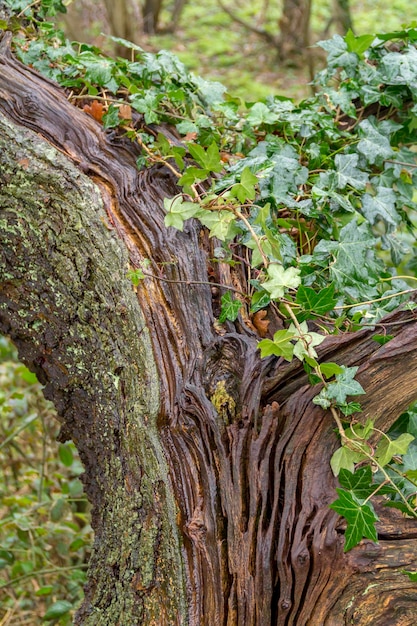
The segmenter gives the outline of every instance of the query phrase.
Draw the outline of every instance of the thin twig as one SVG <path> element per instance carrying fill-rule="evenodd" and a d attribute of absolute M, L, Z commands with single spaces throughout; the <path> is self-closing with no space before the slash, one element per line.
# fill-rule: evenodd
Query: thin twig
<path fill-rule="evenodd" d="M 203 285 L 222 288 L 236 293 L 246 298 L 247 298 L 247 294 L 233 287 L 225 285 L 220 283 L 207 281 L 185 280 L 179 280 L 169 279 L 152 274 L 148 272 L 143 271 L 144 276 L 156 279 L 157 280 L 173 284 L 196 285 Z"/>

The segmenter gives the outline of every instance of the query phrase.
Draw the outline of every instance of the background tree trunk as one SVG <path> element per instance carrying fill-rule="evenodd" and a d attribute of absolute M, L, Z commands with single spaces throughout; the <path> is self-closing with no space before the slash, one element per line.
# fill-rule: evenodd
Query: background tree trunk
<path fill-rule="evenodd" d="M 144 33 L 153 35 L 157 32 L 159 21 L 159 17 L 162 6 L 162 0 L 145 0 L 142 11 L 143 17 L 143 27 Z"/>
<path fill-rule="evenodd" d="M 84 484 L 93 508 L 93 524 L 96 536 L 85 600 L 75 623 L 88 626 L 145 625 L 269 625 L 414 624 L 417 589 L 399 570 L 417 568 L 417 523 L 402 518 L 398 511 L 381 509 L 378 546 L 366 540 L 345 556 L 342 524 L 328 505 L 336 496 L 328 459 L 338 444 L 331 417 L 310 401 L 317 392 L 309 386 L 301 364 L 258 358 L 256 334 L 240 319 L 219 330 L 214 322 L 211 286 L 192 283 L 207 280 L 211 244 L 194 221 L 187 223 L 183 233 L 164 227 L 163 199 L 177 192 L 170 172 L 159 166 L 138 173 L 135 164 L 139 146 L 105 133 L 95 120 L 69 103 L 63 91 L 11 57 L 6 34 L 0 46 L 0 331 L 11 336 L 23 360 L 45 384 L 45 395 L 55 402 L 62 424 L 61 440 L 74 439 L 85 466 Z M 365 389 L 364 417 L 372 416 L 381 430 L 389 426 L 417 395 L 417 320 L 411 311 L 391 314 L 393 340 L 381 347 L 372 338 L 372 330 L 327 339 L 319 348 L 322 359 L 360 366 L 358 378 Z M 149 257 L 151 275 L 135 291 L 126 277 L 128 268 L 137 266 Z M 221 268 L 215 282 L 228 282 L 227 268 Z"/>
<path fill-rule="evenodd" d="M 111 34 L 117 37 L 139 44 L 142 30 L 142 26 L 139 19 L 137 3 L 133 0 L 119 0 L 115 2 L 112 0 L 104 0 Z M 130 51 L 118 43 L 115 47 L 115 54 L 119 56 L 128 56 L 130 59 Z"/>
<path fill-rule="evenodd" d="M 307 47 L 311 44 L 310 35 L 311 0 L 284 0 L 281 18 L 279 22 L 279 35 L 278 44 L 279 58 L 283 61 L 297 63 L 297 59 L 304 57 Z"/>

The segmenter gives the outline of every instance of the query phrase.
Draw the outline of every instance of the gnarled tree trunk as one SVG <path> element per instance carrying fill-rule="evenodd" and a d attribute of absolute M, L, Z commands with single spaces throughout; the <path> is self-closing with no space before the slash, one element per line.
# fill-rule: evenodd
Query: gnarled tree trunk
<path fill-rule="evenodd" d="M 417 568 L 417 524 L 382 508 L 378 546 L 366 540 L 348 554 L 343 554 L 343 525 L 328 505 L 335 497 L 335 481 L 328 462 L 338 443 L 331 417 L 310 401 L 317 392 L 309 386 L 302 367 L 272 358 L 262 361 L 256 349 L 258 336 L 242 319 L 221 329 L 214 322 L 213 303 L 217 297 L 207 282 L 210 247 L 199 226 L 190 220 L 183 233 L 164 228 L 163 198 L 177 193 L 170 172 L 160 166 L 138 172 L 135 165 L 139 147 L 105 133 L 95 120 L 68 103 L 63 91 L 14 59 L 3 34 L 0 52 L 0 331 L 12 336 L 21 357 L 45 385 L 45 395 L 55 403 L 62 425 L 61 440 L 73 438 L 85 466 L 84 485 L 93 507 L 93 524 L 96 536 L 85 599 L 75 623 L 85 626 L 147 625 L 336 626 L 343 624 L 414 624 L 417 589 L 399 570 Z M 417 322 L 410 311 L 391 314 L 393 340 L 381 347 L 372 338 L 372 330 L 327 339 L 319 349 L 324 359 L 360 366 L 358 378 L 366 391 L 364 417 L 372 416 L 379 428 L 386 429 L 417 395 Z M 126 275 L 129 267 L 137 267 L 145 257 L 151 260 L 149 271 L 157 278 L 147 278 L 134 290 Z M 220 268 L 215 282 L 228 282 L 227 268 Z"/>

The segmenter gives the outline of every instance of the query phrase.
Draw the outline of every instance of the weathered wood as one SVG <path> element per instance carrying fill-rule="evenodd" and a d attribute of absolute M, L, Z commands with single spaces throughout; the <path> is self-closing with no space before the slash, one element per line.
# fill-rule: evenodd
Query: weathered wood
<path fill-rule="evenodd" d="M 259 337 L 241 320 L 220 330 L 213 324 L 216 296 L 207 283 L 210 245 L 196 223 L 188 222 L 183 233 L 164 228 L 163 198 L 176 194 L 175 181 L 162 166 L 138 172 L 135 165 L 139 147 L 103 130 L 96 121 L 69 103 L 63 91 L 14 59 L 4 36 L 0 54 L 0 228 L 2 233 L 0 327 L 17 343 L 21 358 L 37 373 L 57 407 L 62 423 L 62 438 L 73 437 L 86 467 L 85 486 L 94 507 L 95 544 L 85 602 L 79 613 L 77 624 L 159 624 L 284 626 L 366 624 L 377 614 L 385 625 L 382 606 L 396 619 L 408 619 L 414 586 L 399 570 L 417 568 L 417 524 L 381 509 L 380 545 L 364 542 L 346 556 L 343 552 L 343 526 L 328 505 L 335 497 L 335 482 L 328 459 L 338 444 L 331 417 L 310 402 L 314 394 L 300 365 L 269 359 L 261 361 L 255 347 Z M 320 347 L 320 357 L 348 365 L 360 365 L 359 380 L 367 391 L 364 416 L 372 416 L 385 429 L 417 395 L 417 318 L 408 310 L 385 319 L 395 338 L 383 347 L 372 340 L 373 329 L 327 339 Z M 146 278 L 134 292 L 125 272 L 150 258 L 149 271 L 158 278 Z M 229 273 L 219 270 L 215 282 L 227 282 Z"/>

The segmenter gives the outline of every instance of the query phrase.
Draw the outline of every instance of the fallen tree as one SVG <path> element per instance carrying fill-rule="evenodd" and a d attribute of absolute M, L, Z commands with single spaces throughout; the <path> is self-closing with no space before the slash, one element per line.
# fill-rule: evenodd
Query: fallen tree
<path fill-rule="evenodd" d="M 330 467 L 330 458 L 340 445 L 331 412 L 311 402 L 322 386 L 313 386 L 302 361 L 259 356 L 258 340 L 274 336 L 241 309 L 234 320 L 217 321 L 221 294 L 248 291 L 253 275 L 225 262 L 213 263 L 215 241 L 196 219 L 185 221 L 182 231 L 166 227 L 166 198 L 178 197 L 178 182 L 170 159 L 154 156 L 149 167 L 136 168 L 146 148 L 102 127 L 95 118 L 70 102 L 64 89 L 17 60 L 11 49 L 11 33 L 3 31 L 0 46 L 0 141 L 1 273 L 0 330 L 11 337 L 25 363 L 45 386 L 45 396 L 54 402 L 62 425 L 60 441 L 74 440 L 85 466 L 84 487 L 93 508 L 94 544 L 84 602 L 75 621 L 78 625 L 191 624 L 371 624 L 413 623 L 416 586 L 400 571 L 417 569 L 416 521 L 376 500 L 378 543 L 365 539 L 348 553 L 344 552 L 346 523 L 329 506 L 336 498 L 337 481 Z M 417 397 L 417 322 L 412 308 L 402 306 L 378 322 L 391 336 L 384 346 L 375 341 L 375 325 L 328 336 L 317 348 L 318 360 L 358 368 L 356 379 L 364 390 L 360 423 L 371 417 L 375 429 L 385 432 Z M 284 328 L 282 311 L 270 305 L 267 320 L 274 331 Z M 140 270 L 140 281 L 133 286 L 128 273 Z"/>

